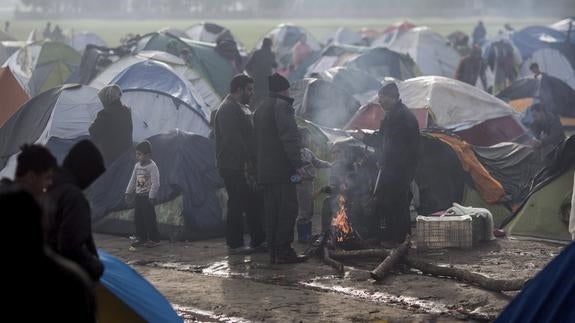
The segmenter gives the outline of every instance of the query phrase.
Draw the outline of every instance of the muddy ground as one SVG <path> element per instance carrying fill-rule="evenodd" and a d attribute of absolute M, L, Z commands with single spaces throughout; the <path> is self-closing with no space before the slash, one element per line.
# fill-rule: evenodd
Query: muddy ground
<path fill-rule="evenodd" d="M 365 273 L 377 265 L 380 259 L 346 262 L 346 275 L 342 278 L 336 277 L 332 268 L 323 264 L 319 259 L 311 259 L 308 263 L 293 265 L 270 265 L 266 254 L 228 256 L 224 238 L 195 242 L 164 242 L 156 248 L 141 248 L 129 250 L 129 238 L 97 234 L 96 239 L 99 247 L 120 258 L 132 266 L 157 287 L 175 307 L 180 315 L 188 322 L 202 321 L 217 322 L 369 322 L 373 321 L 400 322 L 488 321 L 494 319 L 516 293 L 489 292 L 468 284 L 449 279 L 426 276 L 409 269 L 394 273 L 381 283 L 376 283 Z M 500 239 L 470 250 L 446 250 L 416 255 L 423 259 L 438 264 L 449 264 L 491 277 L 505 279 L 531 277 L 560 252 L 564 246 L 540 242 Z M 307 246 L 294 244 L 301 252 Z"/>

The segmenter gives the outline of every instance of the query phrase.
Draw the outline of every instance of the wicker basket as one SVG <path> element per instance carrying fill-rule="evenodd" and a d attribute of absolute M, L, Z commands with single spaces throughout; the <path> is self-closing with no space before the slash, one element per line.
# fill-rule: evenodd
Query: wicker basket
<path fill-rule="evenodd" d="M 418 251 L 433 249 L 454 248 L 460 248 L 467 249 L 473 247 L 473 237 L 472 218 L 467 215 L 463 216 L 452 216 L 432 217 L 418 216 L 416 219 L 416 244 Z"/>

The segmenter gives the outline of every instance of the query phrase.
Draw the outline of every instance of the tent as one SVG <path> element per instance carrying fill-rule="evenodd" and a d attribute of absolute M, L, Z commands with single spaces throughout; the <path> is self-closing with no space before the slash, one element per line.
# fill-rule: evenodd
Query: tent
<path fill-rule="evenodd" d="M 214 49 L 216 45 L 178 38 L 168 34 L 160 33 L 156 32 L 142 36 L 134 50 L 135 54 L 144 51 L 149 50 L 166 52 L 175 56 L 180 57 L 183 50 L 187 50 L 189 54 L 185 59 L 186 64 L 190 66 L 211 84 L 213 88 L 220 97 L 225 96 L 229 90 L 229 85 L 234 73 L 231 63 L 229 62 Z"/>
<path fill-rule="evenodd" d="M 333 44 L 338 45 L 361 45 L 363 41 L 361 34 L 347 27 L 340 27 L 325 38 L 324 44 L 329 45 Z"/>
<path fill-rule="evenodd" d="M 573 178 L 575 170 L 575 136 L 571 136 L 555 149 L 545 162 L 545 166 L 538 171 L 531 181 L 528 194 L 517 211 L 502 223 L 509 236 L 537 239 L 571 241 L 571 236 L 568 230 L 569 215 L 573 185 Z"/>
<path fill-rule="evenodd" d="M 281 24 L 276 27 L 265 34 L 256 44 L 255 48 L 260 48 L 264 37 L 271 38 L 273 42 L 272 50 L 275 54 L 278 65 L 278 70 L 283 71 L 288 71 L 292 58 L 292 48 L 300 38 L 302 34 L 306 34 L 307 38 L 307 43 L 314 52 L 319 52 L 321 49 L 321 45 L 310 32 L 301 27 L 290 24 Z"/>
<path fill-rule="evenodd" d="M 235 38 L 232 34 L 230 30 L 220 25 L 214 23 L 206 22 L 202 22 L 192 26 L 188 28 L 184 31 L 186 38 L 197 41 L 209 43 L 215 43 L 219 35 L 227 36 L 235 40 Z"/>
<path fill-rule="evenodd" d="M 352 58 L 347 62 L 346 66 L 366 72 L 377 79 L 382 80 L 386 77 L 392 77 L 399 80 L 404 80 L 422 75 L 419 69 L 413 60 L 409 55 L 403 54 L 384 48 L 372 48 Z"/>
<path fill-rule="evenodd" d="M 16 161 L 16 156 L 21 145 L 27 143 L 38 143 L 47 145 L 57 158 L 61 161 L 75 142 L 90 135 L 88 129 L 98 113 L 102 108 L 101 103 L 97 96 L 97 89 L 80 85 L 65 85 L 44 92 L 30 100 L 15 113 L 0 129 L 0 175 L 8 177 L 13 177 Z M 122 98 L 123 103 L 131 108 L 133 123 L 133 141 L 138 142 L 156 134 L 168 132 L 177 129 L 193 132 L 206 137 L 209 132 L 209 124 L 198 112 L 182 101 L 168 94 L 144 89 L 127 89 Z"/>
<path fill-rule="evenodd" d="M 416 27 L 417 26 L 407 21 L 401 21 L 393 24 L 387 27 L 383 32 L 378 39 L 374 40 L 377 42 L 376 46 L 386 47 L 393 42 L 399 37 L 406 32 Z"/>
<path fill-rule="evenodd" d="M 174 310 L 166 298 L 151 284 L 133 269 L 122 261 L 100 249 L 98 251 L 100 259 L 105 268 L 104 272 L 96 289 L 97 315 L 98 322 L 175 322 L 184 322 Z"/>
<path fill-rule="evenodd" d="M 333 67 L 340 66 L 344 66 L 351 58 L 355 57 L 365 50 L 363 47 L 347 45 L 336 44 L 332 44 L 324 48 L 319 55 L 315 61 L 308 67 L 306 72 L 306 76 L 310 76 L 311 74 L 324 72 L 324 71 Z"/>
<path fill-rule="evenodd" d="M 160 188 L 157 199 L 160 204 L 156 206 L 160 232 L 163 236 L 172 239 L 203 239 L 223 234 L 224 224 L 222 208 L 218 190 L 224 186 L 215 165 L 215 146 L 212 140 L 180 130 L 148 137 L 153 147 L 154 159 L 160 171 Z M 87 193 L 92 206 L 93 226 L 95 231 L 115 234 L 128 235 L 134 231 L 132 206 L 126 205 L 123 198 L 126 187 L 136 161 L 134 151 L 127 151 L 90 187 Z"/>
<path fill-rule="evenodd" d="M 30 98 L 24 90 L 11 72 L 9 67 L 5 67 L 0 69 L 0 96 L 2 99 L 0 102 L 0 127 Z"/>
<path fill-rule="evenodd" d="M 548 27 L 561 32 L 567 33 L 571 27 L 572 33 L 572 37 L 575 37 L 575 17 L 571 16 L 573 17 L 569 17 L 565 18 L 550 25 Z"/>
<path fill-rule="evenodd" d="M 559 79 L 551 76 L 547 76 L 541 85 L 539 95 L 541 101 L 550 109 L 562 117 L 566 117 L 575 118 L 575 90 Z M 498 94 L 497 97 L 505 101 L 510 102 L 528 98 L 532 99 L 537 95 L 538 85 L 538 81 L 533 78 L 522 78 L 514 82 L 509 87 Z M 518 111 L 523 112 L 523 109 L 516 107 Z"/>
<path fill-rule="evenodd" d="M 379 90 L 381 84 L 378 80 L 362 70 L 346 67 L 333 67 L 319 74 L 318 77 L 323 80 L 328 81 L 340 89 L 353 96 L 375 91 Z"/>
<path fill-rule="evenodd" d="M 293 106 L 296 112 L 296 115 L 305 119 L 326 127 L 337 128 L 342 128 L 354 114 L 360 106 L 359 102 L 350 94 L 327 80 L 307 78 L 296 82 L 290 87 L 290 93 L 295 100 Z"/>
<path fill-rule="evenodd" d="M 70 47 L 64 44 L 50 41 L 43 41 L 27 45 L 13 54 L 4 64 L 4 67 L 8 66 L 14 74 L 22 86 L 30 96 L 34 96 L 44 91 L 65 83 L 69 76 L 78 68 L 81 58 L 80 54 Z"/>
<path fill-rule="evenodd" d="M 192 86 L 188 88 L 193 93 L 195 98 L 199 101 L 203 101 L 200 105 L 202 106 L 207 118 L 211 117 L 209 111 L 216 109 L 221 101 L 221 97 L 213 88 L 208 80 L 202 76 L 199 72 L 187 65 L 185 61 L 178 57 L 168 53 L 159 51 L 142 51 L 135 55 L 126 56 L 108 66 L 88 84 L 96 88 L 101 88 L 110 83 L 116 76 L 129 67 L 140 62 L 151 61 L 157 62 L 169 65 L 178 75 Z"/>
<path fill-rule="evenodd" d="M 68 45 L 78 52 L 83 52 L 87 45 L 107 46 L 106 42 L 99 37 L 99 36 L 94 33 L 85 31 L 81 32 L 75 32 L 68 42 Z"/>
<path fill-rule="evenodd" d="M 381 47 L 385 46 L 391 50 L 411 56 L 421 71 L 422 75 L 431 75 L 453 77 L 460 60 L 460 57 L 456 50 L 451 47 L 445 38 L 427 27 L 416 27 L 407 31 L 387 45 L 383 42 L 382 37 L 372 43 L 372 47 Z"/>
<path fill-rule="evenodd" d="M 535 50 L 532 55 L 532 56 L 525 60 L 521 66 L 520 73 L 521 76 L 526 77 L 532 76 L 532 73 L 528 67 L 533 63 L 537 63 L 543 72 L 549 75 L 557 78 L 568 84 L 571 88 L 575 89 L 575 68 L 572 64 L 559 49 L 548 47 Z"/>
<path fill-rule="evenodd" d="M 110 83 L 118 85 L 124 90 L 133 89 L 143 89 L 166 93 L 184 102 L 195 110 L 205 119 L 210 115 L 210 111 L 199 95 L 195 92 L 192 84 L 178 75 L 169 65 L 152 60 L 146 60 L 128 67 L 118 74 Z"/>
<path fill-rule="evenodd" d="M 361 107 L 344 127 L 344 129 L 349 130 L 361 129 L 378 130 L 382 121 L 385 116 L 385 113 L 379 104 L 374 102 L 369 102 Z M 429 121 L 429 112 L 427 108 L 409 109 L 416 117 L 420 129 L 424 129 L 427 128 Z"/>
<path fill-rule="evenodd" d="M 540 26 L 530 26 L 511 34 L 511 39 L 513 43 L 519 50 L 524 60 L 533 56 L 536 51 L 540 49 L 546 48 L 555 43 L 562 43 L 566 41 L 566 34 L 548 27 Z"/>

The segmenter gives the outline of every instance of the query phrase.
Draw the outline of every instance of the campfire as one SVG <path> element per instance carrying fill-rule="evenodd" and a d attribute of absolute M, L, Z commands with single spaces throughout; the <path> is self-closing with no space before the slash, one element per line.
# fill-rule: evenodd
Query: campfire
<path fill-rule="evenodd" d="M 332 219 L 331 223 L 333 230 L 333 237 L 337 243 L 343 243 L 349 235 L 354 232 L 349 222 L 347 214 L 346 198 L 341 194 L 337 198 L 338 205 L 338 209 L 335 215 Z"/>

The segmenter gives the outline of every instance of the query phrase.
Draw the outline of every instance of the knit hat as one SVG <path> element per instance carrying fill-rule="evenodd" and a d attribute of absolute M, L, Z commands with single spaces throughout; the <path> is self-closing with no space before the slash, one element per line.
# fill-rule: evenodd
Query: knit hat
<path fill-rule="evenodd" d="M 380 96 L 384 96 L 396 99 L 399 99 L 400 97 L 399 91 L 397 86 L 395 82 L 390 82 L 382 87 L 379 91 L 378 94 Z"/>
<path fill-rule="evenodd" d="M 274 74 L 268 77 L 269 91 L 274 92 L 281 92 L 286 90 L 290 88 L 290 84 L 288 80 L 284 77 L 278 73 L 274 73 Z"/>
<path fill-rule="evenodd" d="M 152 153 L 152 149 L 151 144 L 148 140 L 141 142 L 136 146 L 135 150 L 144 154 L 150 154 Z"/>
<path fill-rule="evenodd" d="M 106 106 L 112 104 L 117 101 L 119 101 L 123 93 L 122 92 L 121 88 L 117 85 L 108 85 L 103 88 L 98 92 L 98 96 L 103 105 Z"/>

